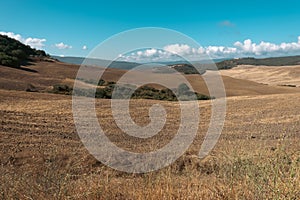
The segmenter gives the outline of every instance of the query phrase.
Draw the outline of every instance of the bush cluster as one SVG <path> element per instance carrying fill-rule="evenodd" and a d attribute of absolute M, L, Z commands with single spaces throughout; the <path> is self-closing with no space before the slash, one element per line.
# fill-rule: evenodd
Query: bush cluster
<path fill-rule="evenodd" d="M 117 85 L 115 82 L 111 82 L 101 81 L 101 84 L 105 84 L 107 86 L 100 88 L 96 88 L 96 92 L 92 89 L 81 89 L 83 88 L 73 90 L 72 88 L 66 85 L 54 85 L 52 92 L 54 93 L 70 95 L 73 94 L 79 96 L 93 97 L 97 98 L 110 99 L 113 97 L 119 99 L 150 99 L 157 100 L 176 101 L 180 100 L 184 101 L 195 100 L 208 100 L 214 98 L 203 94 L 200 94 L 196 92 L 192 92 L 188 86 L 184 83 L 180 84 L 177 88 L 172 90 L 167 88 L 163 89 L 158 89 L 146 85 L 138 88 L 136 86 L 128 84 L 121 85 Z M 114 96 L 112 95 L 115 91 Z"/>

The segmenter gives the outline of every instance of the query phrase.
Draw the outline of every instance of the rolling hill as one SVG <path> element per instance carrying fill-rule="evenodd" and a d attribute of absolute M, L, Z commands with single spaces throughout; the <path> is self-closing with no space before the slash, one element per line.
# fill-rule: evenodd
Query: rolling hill
<path fill-rule="evenodd" d="M 32 87 L 41 92 L 46 92 L 52 89 L 54 85 L 59 84 L 67 85 L 72 87 L 78 71 L 79 67 L 78 65 L 69 64 L 56 61 L 50 62 L 42 61 L 38 61 L 29 66 L 24 66 L 20 69 L 0 66 L 0 89 L 17 90 L 22 90 L 24 91 Z M 225 85 L 227 96 L 237 96 L 261 94 L 291 93 L 296 91 L 300 91 L 300 88 L 293 88 L 273 85 L 267 85 L 253 81 L 240 78 L 230 77 L 233 75 L 227 74 L 222 76 Z M 207 87 L 200 75 L 194 74 L 189 75 L 185 75 L 186 77 L 191 83 L 197 92 L 208 95 Z M 126 70 L 109 68 L 105 72 L 102 78 L 107 81 L 118 81 L 121 76 L 127 72 Z M 153 73 L 149 72 L 149 76 L 155 79 L 172 77 L 171 74 L 167 74 Z M 136 81 L 143 81 L 142 77 L 145 75 L 145 72 L 137 71 L 133 71 L 134 77 L 136 77 Z M 97 67 L 90 67 L 89 73 L 97 73 L 104 69 Z M 87 83 L 81 81 L 82 87 L 84 87 Z M 153 85 L 153 87 L 159 88 L 161 86 Z"/>

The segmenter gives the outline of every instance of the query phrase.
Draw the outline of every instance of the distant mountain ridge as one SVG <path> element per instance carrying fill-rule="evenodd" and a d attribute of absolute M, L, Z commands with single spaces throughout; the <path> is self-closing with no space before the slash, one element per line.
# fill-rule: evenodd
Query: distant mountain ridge
<path fill-rule="evenodd" d="M 230 61 L 233 63 L 231 64 L 242 65 L 256 65 L 275 66 L 281 66 L 296 65 L 300 65 L 300 56 L 287 56 L 285 57 L 277 57 L 261 58 L 257 58 L 249 57 L 245 58 L 233 59 L 224 61 L 222 62 Z"/>
<path fill-rule="evenodd" d="M 217 63 L 225 60 L 232 59 L 230 58 L 226 58 L 209 60 L 197 61 L 190 61 L 192 62 L 186 61 L 163 61 L 151 62 L 143 63 L 145 62 L 136 63 L 138 62 L 120 61 L 113 61 L 102 59 L 91 58 L 77 57 L 68 56 L 66 57 L 52 55 L 51 57 L 52 57 L 62 62 L 73 64 L 80 65 L 85 61 L 88 64 L 98 66 L 105 66 L 109 65 L 109 68 L 130 69 L 137 66 L 141 65 L 145 65 L 154 66 L 158 64 L 161 65 L 166 65 L 187 64 L 206 64 Z"/>
<path fill-rule="evenodd" d="M 123 69 L 128 70 L 136 67 L 142 64 L 139 63 L 122 61 L 113 61 L 101 59 L 88 58 L 78 57 L 66 57 L 54 56 L 50 56 L 62 62 L 72 64 L 81 65 L 84 61 L 86 65 L 105 67 L 112 68 Z"/>
<path fill-rule="evenodd" d="M 254 65 L 277 66 L 300 65 L 300 56 L 275 57 L 265 58 L 255 58 L 251 57 L 241 58 L 236 59 L 230 58 L 217 59 L 204 61 L 190 61 L 192 62 L 184 61 L 169 61 L 161 62 L 145 63 L 141 63 L 121 61 L 113 61 L 98 59 L 94 59 L 90 58 L 86 59 L 82 57 L 67 57 L 51 56 L 54 58 L 62 62 L 73 64 L 81 65 L 85 61 L 87 65 L 102 66 L 109 66 L 109 68 L 125 69 L 127 70 L 132 69 L 138 66 L 143 65 L 147 65 L 153 67 L 157 67 L 159 63 L 159 65 L 163 65 L 170 66 L 176 69 L 180 65 L 184 65 L 184 68 L 180 67 L 181 71 L 187 68 L 188 72 L 186 73 L 193 73 L 193 70 L 190 69 L 192 65 L 199 67 L 199 66 L 203 69 L 214 69 L 215 64 L 218 69 L 229 69 L 235 67 L 239 65 Z"/>

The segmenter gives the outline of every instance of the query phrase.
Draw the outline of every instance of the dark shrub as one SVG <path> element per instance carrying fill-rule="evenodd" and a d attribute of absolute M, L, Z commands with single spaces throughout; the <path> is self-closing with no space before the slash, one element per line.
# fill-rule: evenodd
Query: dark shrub
<path fill-rule="evenodd" d="M 53 86 L 53 90 L 52 91 L 53 93 L 62 94 L 71 95 L 72 93 L 72 88 L 67 85 L 57 84 Z"/>

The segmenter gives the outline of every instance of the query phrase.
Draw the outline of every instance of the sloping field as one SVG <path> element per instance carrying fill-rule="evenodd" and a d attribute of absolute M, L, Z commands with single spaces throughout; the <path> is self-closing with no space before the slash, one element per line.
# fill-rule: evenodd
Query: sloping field
<path fill-rule="evenodd" d="M 170 166 L 159 171 L 146 174 L 129 174 L 113 170 L 105 166 L 91 156 L 84 147 L 77 136 L 73 121 L 71 108 L 72 104 L 70 96 L 29 92 L 0 90 L 0 113 L 1 117 L 0 136 L 0 180 L 1 184 L 0 193 L 4 199 L 16 198 L 43 199 L 51 198 L 72 199 L 175 199 L 283 199 L 295 199 L 299 198 L 300 172 L 300 117 L 298 100 L 300 93 L 241 97 L 230 97 L 227 101 L 227 115 L 222 135 L 216 146 L 209 156 L 202 160 L 196 158 L 209 123 L 210 113 L 210 101 L 199 101 L 201 117 L 198 133 L 194 142 L 185 154 Z M 109 100 L 98 99 L 96 103 L 98 117 L 101 124 L 111 141 L 123 148 L 137 152 L 145 152 L 160 148 L 169 142 L 173 137 L 179 125 L 179 108 L 177 102 L 166 102 L 146 100 L 132 100 L 131 105 L 131 114 L 136 123 L 143 125 L 149 124 L 148 111 L 149 107 L 155 103 L 159 103 L 165 107 L 168 114 L 166 125 L 158 135 L 146 140 L 129 137 L 120 131 L 114 122 L 111 113 Z"/>
<path fill-rule="evenodd" d="M 33 86 L 40 91 L 44 91 L 51 90 L 52 86 L 56 84 L 65 84 L 71 86 L 73 85 L 79 66 L 57 62 L 38 62 L 33 65 L 27 66 L 22 69 L 17 69 L 1 66 L 0 67 L 0 89 L 20 90 L 24 91 Z M 264 85 L 260 83 L 256 83 L 260 80 L 266 79 L 264 74 L 259 72 L 255 74 L 251 75 L 251 72 L 245 72 L 245 74 L 250 74 L 249 77 L 256 77 L 255 81 L 249 79 L 251 78 L 243 77 L 240 72 L 235 74 L 230 70 L 227 71 L 222 71 L 224 84 L 226 89 L 227 96 L 236 96 L 272 94 L 289 93 L 300 92 L 300 88 L 283 87 L 275 86 L 279 84 L 269 85 Z M 169 80 L 176 83 L 174 80 L 172 75 L 168 74 L 149 73 L 145 75 L 145 72 L 133 71 L 132 79 L 143 81 L 143 77 L 151 77 L 154 81 L 160 79 Z M 185 75 L 197 92 L 209 95 L 207 89 L 206 85 L 200 75 Z M 107 69 L 103 75 L 103 79 L 110 81 L 116 81 L 127 71 L 118 69 Z M 89 69 L 87 73 L 96 73 L 104 69 L 97 67 L 88 67 Z M 289 78 L 298 80 L 299 76 L 297 74 Z M 81 81 L 82 88 L 87 84 Z M 180 80 L 178 80 L 178 85 L 180 84 Z M 207 71 L 207 74 L 212 72 Z M 235 71 L 235 68 L 231 70 Z M 156 87 L 158 86 L 152 85 Z"/>
<path fill-rule="evenodd" d="M 222 134 L 211 154 L 202 160 L 197 157 L 200 148 L 208 128 L 211 115 L 211 101 L 199 101 L 200 115 L 199 129 L 192 145 L 175 163 L 161 170 L 145 174 L 129 174 L 111 169 L 92 157 L 78 138 L 73 119 L 71 96 L 46 93 L 54 84 L 63 84 L 72 85 L 79 66 L 55 62 L 42 62 L 19 69 L 0 66 L 0 150 L 0 198 L 8 199 L 139 199 L 297 199 L 300 195 L 300 109 L 298 101 L 300 97 L 299 87 L 286 87 L 259 83 L 265 75 L 259 72 L 245 71 L 253 78 L 233 77 L 235 68 L 222 76 L 227 94 L 227 114 Z M 144 126 L 150 123 L 149 108 L 154 104 L 161 104 L 165 108 L 167 115 L 165 125 L 157 135 L 147 139 L 142 139 L 129 136 L 119 128 L 113 118 L 109 99 L 96 99 L 96 109 L 99 122 L 109 139 L 121 148 L 135 152 L 145 152 L 154 151 L 163 147 L 175 136 L 180 125 L 180 108 L 177 102 L 146 100 L 130 100 L 130 115 L 138 125 Z M 207 94 L 207 89 L 202 77 L 195 75 L 185 75 L 198 92 Z M 114 69 L 109 69 L 102 78 L 109 81 L 116 81 L 127 71 Z M 142 82 L 144 72 L 133 71 L 133 78 Z M 30 83 L 41 92 L 24 92 Z M 150 74 L 153 79 L 166 78 L 170 75 Z M 283 78 L 283 71 L 274 73 L 279 81 Z M 88 73 L 96 73 L 99 68 L 91 68 Z M 81 82 L 83 88 L 89 83 Z"/>
<path fill-rule="evenodd" d="M 246 65 L 242 65 L 228 70 L 222 70 L 221 73 L 223 75 L 228 76 L 239 79 L 243 79 L 270 85 L 294 85 L 298 87 L 300 87 L 300 65 L 292 66 L 256 66 Z"/>

